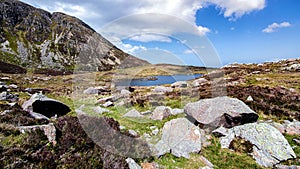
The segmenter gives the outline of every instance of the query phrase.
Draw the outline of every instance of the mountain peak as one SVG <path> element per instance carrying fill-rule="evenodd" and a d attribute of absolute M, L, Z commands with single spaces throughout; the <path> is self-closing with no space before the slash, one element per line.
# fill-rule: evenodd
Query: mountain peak
<path fill-rule="evenodd" d="M 0 61 L 18 65 L 26 68 L 41 69 L 51 69 L 63 71 L 72 71 L 76 68 L 80 70 L 109 70 L 119 67 L 128 67 L 144 65 L 150 63 L 134 57 L 122 51 L 105 39 L 88 25 L 79 19 L 60 12 L 51 13 L 41 9 L 36 8 L 22 2 L 15 0 L 0 0 L 0 47 Z M 135 61 L 131 62 L 126 62 L 127 58 Z M 123 60 L 126 65 L 123 65 Z"/>

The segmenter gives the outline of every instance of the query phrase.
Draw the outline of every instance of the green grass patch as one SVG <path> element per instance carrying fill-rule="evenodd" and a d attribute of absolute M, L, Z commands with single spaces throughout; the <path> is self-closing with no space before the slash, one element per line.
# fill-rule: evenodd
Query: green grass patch
<path fill-rule="evenodd" d="M 212 145 L 204 148 L 201 150 L 201 154 L 209 160 L 215 167 L 213 168 L 219 169 L 223 169 L 227 168 L 234 169 L 242 169 L 240 168 L 246 169 L 261 168 L 250 155 L 249 155 L 245 153 L 240 153 L 231 151 L 228 149 L 222 149 L 218 138 L 217 138 L 213 136 L 212 137 L 211 141 Z"/>

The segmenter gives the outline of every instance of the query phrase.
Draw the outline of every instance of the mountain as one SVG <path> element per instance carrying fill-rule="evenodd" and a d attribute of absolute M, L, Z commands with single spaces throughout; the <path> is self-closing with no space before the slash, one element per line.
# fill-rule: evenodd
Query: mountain
<path fill-rule="evenodd" d="M 6 63 L 14 64 L 29 69 L 37 70 L 40 69 L 66 71 L 73 71 L 74 69 L 83 70 L 95 70 L 100 71 L 109 70 L 120 67 L 132 67 L 145 65 L 149 63 L 128 54 L 120 50 L 99 34 L 89 26 L 80 20 L 74 17 L 58 12 L 50 13 L 41 9 L 38 9 L 22 2 L 15 0 L 0 0 L 0 61 Z"/>

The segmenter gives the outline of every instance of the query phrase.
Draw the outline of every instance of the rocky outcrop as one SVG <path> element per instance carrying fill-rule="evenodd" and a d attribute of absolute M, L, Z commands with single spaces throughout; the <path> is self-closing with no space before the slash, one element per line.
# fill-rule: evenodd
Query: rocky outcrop
<path fill-rule="evenodd" d="M 0 57 L 0 61 L 20 65 L 27 68 L 43 69 L 41 72 L 47 72 L 47 69 L 58 70 L 64 72 L 73 71 L 76 67 L 76 70 L 108 70 L 119 67 L 126 67 L 139 66 L 148 64 L 148 62 L 136 58 L 124 52 L 117 48 L 82 21 L 74 17 L 58 12 L 52 13 L 39 9 L 35 8 L 20 1 L 14 0 L 2 0 L 0 3 Z M 17 70 L 22 71 L 22 69 Z"/>
<path fill-rule="evenodd" d="M 220 126 L 228 127 L 232 127 L 238 125 L 254 122 L 258 119 L 258 115 L 252 110 L 244 103 L 237 99 L 228 97 L 220 97 L 209 99 L 204 99 L 197 102 L 187 104 L 184 108 L 185 113 L 192 119 L 201 124 L 208 127 L 216 128 Z"/>
<path fill-rule="evenodd" d="M 162 137 L 160 141 L 155 145 L 155 154 L 158 156 L 164 155 L 166 153 L 171 153 L 175 156 L 178 157 L 182 157 L 189 158 L 189 153 L 195 152 L 196 153 L 200 151 L 201 149 L 201 133 L 199 128 L 185 118 L 179 118 L 170 121 L 166 123 L 165 124 L 162 130 Z"/>
<path fill-rule="evenodd" d="M 250 150 L 252 150 L 251 154 L 258 164 L 265 167 L 271 167 L 277 164 L 282 161 L 290 159 L 297 158 L 293 150 L 287 141 L 281 133 L 275 128 L 268 124 L 264 123 L 252 123 L 250 124 L 246 124 L 241 126 L 237 126 L 225 132 L 223 130 L 224 137 L 221 137 L 221 144 L 223 148 L 227 148 L 232 147 L 232 142 L 235 138 L 239 139 L 243 139 L 249 142 L 250 146 L 251 146 Z"/>

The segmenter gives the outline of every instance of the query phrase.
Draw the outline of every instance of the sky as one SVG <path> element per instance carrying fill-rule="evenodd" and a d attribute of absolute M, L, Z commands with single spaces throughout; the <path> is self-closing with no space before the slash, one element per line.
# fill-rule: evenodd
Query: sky
<path fill-rule="evenodd" d="M 298 9 L 300 5 L 300 0 L 138 0 L 84 0 L 22 0 L 22 1 L 39 8 L 52 12 L 62 12 L 79 18 L 88 24 L 99 33 L 121 49 L 133 55 L 146 60 L 152 63 L 166 63 L 188 65 L 218 67 L 233 63 L 259 63 L 269 61 L 276 61 L 281 59 L 296 58 L 300 58 L 300 13 Z"/>

